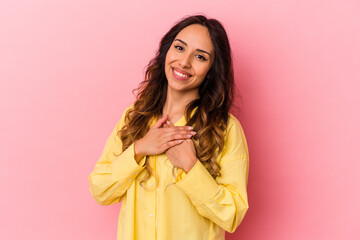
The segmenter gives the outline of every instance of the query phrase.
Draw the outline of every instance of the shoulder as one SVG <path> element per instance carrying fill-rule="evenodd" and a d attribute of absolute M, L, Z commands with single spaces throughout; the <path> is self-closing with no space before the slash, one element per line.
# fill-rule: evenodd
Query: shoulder
<path fill-rule="evenodd" d="M 227 127 L 227 132 L 234 131 L 241 131 L 239 132 L 243 133 L 243 129 L 241 124 L 239 120 L 231 113 L 229 111 L 229 115 Z"/>
<path fill-rule="evenodd" d="M 233 114 L 229 113 L 229 118 L 227 127 L 225 135 L 224 147 L 221 162 L 237 159 L 248 159 L 249 156 L 247 142 L 243 128 L 240 122 Z"/>
<path fill-rule="evenodd" d="M 134 107 L 134 103 L 131 104 L 125 107 L 124 112 L 123 110 L 123 115 L 125 115 L 126 114 L 128 110 L 132 109 Z"/>
<path fill-rule="evenodd" d="M 122 114 L 120 120 L 117 121 L 116 127 L 115 127 L 118 132 L 121 129 L 125 122 L 125 117 L 127 112 L 134 107 L 134 103 L 131 104 L 126 106 L 122 112 Z"/>
<path fill-rule="evenodd" d="M 229 113 L 229 119 L 227 127 L 225 134 L 225 148 L 231 146 L 231 145 L 236 146 L 234 147 L 243 145 L 242 147 L 246 149 L 247 149 L 247 143 L 245 134 L 242 126 L 240 122 L 233 114 Z"/>

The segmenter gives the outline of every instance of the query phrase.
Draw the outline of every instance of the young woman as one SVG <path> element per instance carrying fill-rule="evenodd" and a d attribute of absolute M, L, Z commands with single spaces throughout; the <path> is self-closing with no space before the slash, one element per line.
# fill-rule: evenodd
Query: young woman
<path fill-rule="evenodd" d="M 221 24 L 216 19 L 208 19 L 202 15 L 195 15 L 183 19 L 171 28 L 162 39 L 156 57 L 150 61 L 146 71 L 145 79 L 139 86 L 136 101 L 125 109 L 107 141 L 101 156 L 88 178 L 92 195 L 99 205 L 115 204 L 123 200 L 119 216 L 117 239 L 164 240 L 215 240 L 225 239 L 225 231 L 234 232 L 248 210 L 247 188 L 249 161 L 249 155 L 245 136 L 240 123 L 229 111 L 232 105 L 234 81 L 230 47 L 226 32 Z"/>

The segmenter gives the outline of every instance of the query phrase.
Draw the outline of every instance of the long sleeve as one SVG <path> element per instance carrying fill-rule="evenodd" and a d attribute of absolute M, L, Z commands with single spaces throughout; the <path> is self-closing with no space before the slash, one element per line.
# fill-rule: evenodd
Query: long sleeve
<path fill-rule="evenodd" d="M 135 160 L 134 151 L 134 143 L 131 144 L 126 150 L 122 152 L 122 144 L 121 139 L 117 136 L 117 132 L 120 130 L 124 123 L 125 112 L 132 106 L 128 106 L 124 111 L 121 118 L 117 123 L 111 134 L 106 141 L 105 146 L 100 157 L 96 163 L 95 167 L 88 177 L 90 193 L 98 204 L 103 205 L 108 205 L 117 203 L 121 201 L 124 195 L 133 182 L 136 177 L 145 167 L 144 165 L 146 157 L 145 155 L 138 164 Z M 113 153 L 120 156 L 115 156 Z"/>
<path fill-rule="evenodd" d="M 221 176 L 214 180 L 203 164 L 198 160 L 191 170 L 187 173 L 181 171 L 178 176 L 175 185 L 183 191 L 190 199 L 193 204 L 201 215 L 211 220 L 225 230 L 232 233 L 239 226 L 249 207 L 247 196 L 247 187 L 249 164 L 249 157 L 246 139 L 242 127 L 237 119 L 233 117 L 233 123 L 229 124 L 228 131 L 225 138 L 225 145 L 219 161 Z"/>

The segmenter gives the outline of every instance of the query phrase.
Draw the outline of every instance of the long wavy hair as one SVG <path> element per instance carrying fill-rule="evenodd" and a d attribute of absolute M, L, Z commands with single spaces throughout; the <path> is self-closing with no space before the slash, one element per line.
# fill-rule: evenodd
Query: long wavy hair
<path fill-rule="evenodd" d="M 231 51 L 229 41 L 225 30 L 221 23 L 215 19 L 209 19 L 203 15 L 194 15 L 183 18 L 172 27 L 162 38 L 155 56 L 146 67 L 145 78 L 133 92 L 137 90 L 136 100 L 133 105 L 125 115 L 125 124 L 117 133 L 122 142 L 122 151 L 126 149 L 137 140 L 145 136 L 150 128 L 150 120 L 154 117 L 160 117 L 166 100 L 167 92 L 167 79 L 165 73 L 165 61 L 166 55 L 173 41 L 178 33 L 184 28 L 193 24 L 200 24 L 208 29 L 214 48 L 215 58 L 207 76 L 199 87 L 199 98 L 192 101 L 186 106 L 185 114 L 186 126 L 193 126 L 197 134 L 191 138 L 193 140 L 196 151 L 196 156 L 206 168 L 214 179 L 220 175 L 220 166 L 216 160 L 223 150 L 225 133 L 228 122 L 230 108 L 233 104 L 234 88 L 234 77 Z M 144 179 L 140 182 L 141 187 L 152 175 L 156 177 L 148 162 L 148 157 L 145 162 L 147 173 Z M 192 116 L 190 114 L 195 110 Z"/>

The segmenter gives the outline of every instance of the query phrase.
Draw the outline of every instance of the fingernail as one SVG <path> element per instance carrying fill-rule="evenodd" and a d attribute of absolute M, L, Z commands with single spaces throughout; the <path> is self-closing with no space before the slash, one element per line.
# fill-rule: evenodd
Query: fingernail
<path fill-rule="evenodd" d="M 191 131 L 191 134 L 195 135 L 197 133 L 195 131 Z"/>
<path fill-rule="evenodd" d="M 167 120 L 167 124 L 170 124 L 170 121 Z"/>
<path fill-rule="evenodd" d="M 194 128 L 191 126 L 189 126 L 188 129 L 191 130 Z"/>
<path fill-rule="evenodd" d="M 185 135 L 188 137 L 192 137 L 192 135 Z"/>

